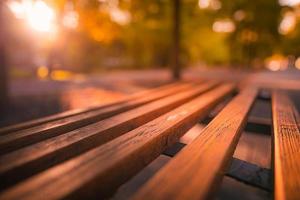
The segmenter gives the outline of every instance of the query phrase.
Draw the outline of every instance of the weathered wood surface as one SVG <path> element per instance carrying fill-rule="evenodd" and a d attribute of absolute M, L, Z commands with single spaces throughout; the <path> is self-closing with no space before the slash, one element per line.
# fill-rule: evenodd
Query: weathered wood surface
<path fill-rule="evenodd" d="M 244 131 L 239 140 L 239 142 L 234 153 L 234 157 L 239 159 L 256 165 L 263 168 L 271 169 L 272 155 L 272 148 L 271 133 L 268 135 L 260 133 L 250 132 L 246 132 L 247 125 L 244 129 Z"/>
<path fill-rule="evenodd" d="M 194 86 L 190 84 L 185 84 L 183 85 L 179 85 L 169 88 L 165 90 L 155 92 L 150 95 L 144 96 L 135 100 L 130 101 L 106 107 L 102 109 L 91 111 L 47 123 L 28 129 L 10 133 L 11 134 L 0 135 L 0 154 L 3 154 L 12 151 L 30 144 L 32 144 L 48 138 L 56 136 L 65 132 L 74 130 L 81 127 L 101 120 L 129 110 L 140 106 L 153 101 L 167 96 L 173 94 L 187 90 Z"/>
<path fill-rule="evenodd" d="M 182 85 L 185 83 L 182 81 L 178 82 L 177 82 L 161 86 L 156 88 L 145 90 L 121 99 L 121 100 L 103 105 L 99 106 L 95 106 L 83 109 L 77 109 L 68 111 L 53 115 L 33 120 L 5 127 L 0 129 L 0 135 L 2 135 L 17 131 L 26 129 L 52 121 L 61 119 L 75 115 L 84 113 L 89 112 L 93 110 L 97 110 L 109 107 L 128 102 L 128 101 L 135 100 L 138 98 L 141 98 L 147 95 L 151 95 L 156 92 L 160 92 L 163 90 L 169 89 L 178 86 Z"/>
<path fill-rule="evenodd" d="M 248 114 L 257 94 L 257 90 L 253 88 L 249 88 L 244 90 L 227 105 L 212 121 L 192 143 L 185 148 L 159 172 L 135 195 L 133 199 L 204 199 L 209 198 L 220 182 L 230 162 L 239 138 L 247 119 Z"/>
<path fill-rule="evenodd" d="M 190 128 L 202 117 L 204 117 L 209 111 L 215 105 L 233 90 L 233 85 L 229 84 L 225 84 L 210 91 L 158 118 L 99 147 L 93 149 L 79 156 L 54 167 L 31 178 L 7 190 L 0 195 L 0 199 L 43 199 L 47 196 L 47 199 L 94 197 L 99 199 L 109 194 L 121 184 L 123 183 L 158 156 L 169 146 L 173 144 Z M 250 100 L 245 99 L 243 103 L 248 103 Z M 247 95 L 251 100 L 251 95 L 255 95 L 251 93 Z"/>
<path fill-rule="evenodd" d="M 195 86 L 184 92 L 172 95 L 145 105 L 106 119 L 101 121 L 75 130 L 26 147 L 2 156 L 0 156 L 0 177 L 1 181 L 0 186 L 8 185 L 51 166 L 98 146 L 123 134 L 143 124 L 152 120 L 184 103 L 209 90 L 216 86 L 216 82 L 210 82 L 199 86 Z"/>
<path fill-rule="evenodd" d="M 275 187 L 274 185 L 275 193 L 275 199 L 280 200 L 293 200 L 300 199 L 300 133 L 296 117 L 293 103 L 285 93 L 278 91 L 274 91 L 272 95 L 273 126 L 274 133 L 273 134 L 274 156 L 274 165 Z"/>

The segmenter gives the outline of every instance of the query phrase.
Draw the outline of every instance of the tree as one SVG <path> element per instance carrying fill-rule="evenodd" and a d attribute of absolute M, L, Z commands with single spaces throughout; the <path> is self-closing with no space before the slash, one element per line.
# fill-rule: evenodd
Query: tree
<path fill-rule="evenodd" d="M 254 60 L 260 60 L 261 62 L 267 57 L 271 56 L 279 47 L 279 38 L 278 27 L 280 18 L 280 14 L 281 8 L 277 1 L 269 0 L 255 0 L 257 1 L 240 0 L 235 3 L 229 0 L 225 0 L 227 1 L 223 1 L 224 5 L 223 12 L 219 13 L 222 15 L 227 15 L 235 21 L 236 26 L 236 30 L 230 34 L 229 40 L 228 40 L 231 47 L 231 59 L 232 63 L 236 63 L 247 64 L 246 66 L 250 69 Z M 244 17 L 241 19 L 238 18 L 239 13 L 244 13 Z"/>
<path fill-rule="evenodd" d="M 174 0 L 173 7 L 174 11 L 173 18 L 173 44 L 172 62 L 173 74 L 173 78 L 176 79 L 180 79 L 180 74 L 181 70 L 180 63 L 180 28 L 181 20 L 180 22 L 181 8 L 181 1 L 179 0 Z"/>

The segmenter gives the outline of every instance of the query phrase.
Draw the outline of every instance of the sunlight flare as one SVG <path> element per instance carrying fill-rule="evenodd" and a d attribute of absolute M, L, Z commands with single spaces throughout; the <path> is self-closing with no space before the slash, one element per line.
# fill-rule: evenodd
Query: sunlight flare
<path fill-rule="evenodd" d="M 54 30 L 55 28 L 54 23 L 56 16 L 54 10 L 50 7 L 43 1 L 39 0 L 35 1 L 29 0 L 23 0 L 21 1 L 10 1 L 8 2 L 8 6 L 15 16 L 17 18 L 26 21 L 31 28 L 37 31 L 44 32 L 50 32 Z"/>
<path fill-rule="evenodd" d="M 278 30 L 280 34 L 285 35 L 289 33 L 294 30 L 296 25 L 297 21 L 295 14 L 292 12 L 288 12 L 286 13 L 285 13 L 281 22 L 280 23 Z"/>
<path fill-rule="evenodd" d="M 292 6 L 290 7 L 296 6 L 300 4 L 300 0 L 279 0 L 279 4 L 283 6 Z"/>
<path fill-rule="evenodd" d="M 225 33 L 230 33 L 234 31 L 235 29 L 235 24 L 229 19 L 224 19 L 222 20 L 218 20 L 214 22 L 212 28 L 214 32 Z"/>

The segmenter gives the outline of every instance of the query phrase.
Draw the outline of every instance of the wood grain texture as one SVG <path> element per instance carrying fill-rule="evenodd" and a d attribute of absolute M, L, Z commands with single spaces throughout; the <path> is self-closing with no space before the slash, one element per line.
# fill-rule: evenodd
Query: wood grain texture
<path fill-rule="evenodd" d="M 257 89 L 248 88 L 244 90 L 227 105 L 211 122 L 192 143 L 188 145 L 181 151 L 136 194 L 133 199 L 183 199 L 205 199 L 210 198 L 216 188 L 221 181 L 231 160 L 233 154 L 239 138 L 247 119 L 247 116 L 257 94 Z"/>
<path fill-rule="evenodd" d="M 156 88 L 150 89 L 145 90 L 131 95 L 127 97 L 125 97 L 120 100 L 106 104 L 82 109 L 76 109 L 45 117 L 32 120 L 13 125 L 1 128 L 0 129 L 0 135 L 2 135 L 26 129 L 49 122 L 80 114 L 88 112 L 95 110 L 97 110 L 120 104 L 143 97 L 146 95 L 151 95 L 156 92 L 159 92 L 163 90 L 169 89 L 175 86 L 179 86 L 185 83 L 183 81 L 179 81 L 177 82 L 161 86 Z M 197 82 L 200 83 L 200 81 Z"/>
<path fill-rule="evenodd" d="M 105 108 L 84 113 L 58 120 L 47 123 L 31 128 L 25 130 L 19 131 L 4 135 L 0 135 L 0 155 L 34 143 L 41 141 L 41 140 L 56 136 L 65 132 L 71 131 L 84 126 L 101 120 L 129 110 L 140 106 L 153 101 L 167 96 L 173 94 L 192 88 L 192 84 L 185 84 L 183 85 L 174 86 L 165 90 L 155 92 L 150 95 L 144 96 L 135 100 L 130 101 L 111 106 Z"/>
<path fill-rule="evenodd" d="M 8 185 L 56 164 L 98 146 L 123 134 L 141 125 L 146 123 L 188 101 L 216 86 L 216 82 L 208 82 L 208 83 L 190 88 L 187 91 L 172 95 L 145 105 L 95 123 L 58 136 L 50 138 L 46 140 L 18 150 L 2 156 L 0 156 L 0 180 L 1 178 L 0 188 Z"/>
<path fill-rule="evenodd" d="M 101 199 L 109 194 L 157 157 L 169 146 L 173 144 L 190 128 L 202 117 L 208 113 L 210 109 L 233 90 L 233 85 L 226 84 L 210 91 L 164 115 L 103 145 L 41 173 L 7 190 L 0 195 L 0 199 L 42 199 L 46 196 L 49 199 L 71 198 L 75 199 L 84 198 L 94 198 Z"/>
<path fill-rule="evenodd" d="M 280 91 L 274 91 L 272 94 L 272 101 L 273 123 L 273 134 L 274 156 L 274 165 L 275 187 L 275 199 L 280 200 L 293 200 L 300 199 L 300 135 L 299 128 L 297 124 L 294 107 L 293 103 L 285 93 Z"/>

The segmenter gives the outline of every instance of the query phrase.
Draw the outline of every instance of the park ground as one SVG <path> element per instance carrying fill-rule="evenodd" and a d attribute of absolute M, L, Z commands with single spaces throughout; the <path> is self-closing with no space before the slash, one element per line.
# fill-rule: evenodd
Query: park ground
<path fill-rule="evenodd" d="M 22 79 L 12 80 L 9 87 L 10 95 L 10 100 L 6 112 L 1 114 L 1 118 L 0 127 L 53 114 L 72 109 L 85 108 L 92 106 L 104 104 L 118 100 L 129 95 L 143 90 L 161 85 L 172 81 L 170 70 L 164 69 L 156 69 L 154 70 L 116 71 L 99 74 L 87 75 L 79 75 L 67 80 L 61 81 L 30 79 Z M 183 80 L 213 80 L 232 81 L 239 82 L 241 86 L 245 85 L 260 86 L 270 88 L 285 89 L 290 90 L 299 109 L 298 102 L 300 98 L 299 90 L 300 88 L 300 70 L 293 69 L 281 72 L 260 71 L 256 72 L 243 71 L 239 70 L 215 69 L 191 68 L 184 71 L 182 76 Z"/>

